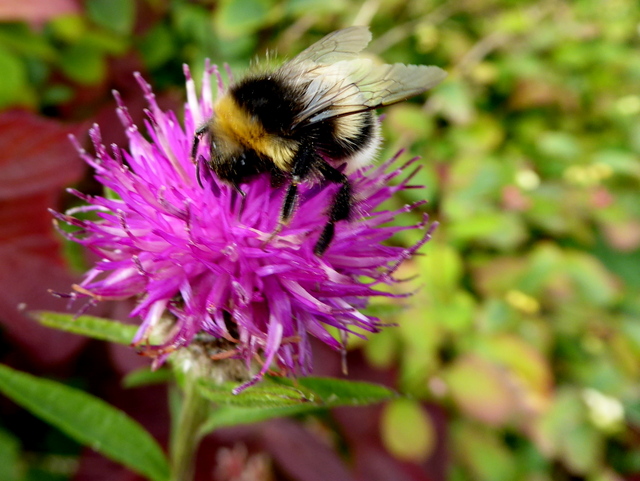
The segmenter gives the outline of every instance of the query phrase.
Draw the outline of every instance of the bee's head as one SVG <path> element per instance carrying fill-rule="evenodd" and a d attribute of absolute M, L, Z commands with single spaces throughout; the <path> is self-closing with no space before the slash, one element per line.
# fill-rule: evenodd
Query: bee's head
<path fill-rule="evenodd" d="M 210 156 L 210 166 L 222 180 L 226 180 L 223 174 L 235 164 L 238 157 L 242 155 L 242 146 L 235 142 L 222 130 L 213 118 L 209 123 L 209 129 L 207 133 Z"/>
<path fill-rule="evenodd" d="M 209 166 L 215 173 L 219 179 L 232 185 L 238 185 L 247 178 L 265 170 L 261 167 L 262 163 L 255 152 L 231 138 L 223 132 L 215 129 L 215 122 L 209 132 L 210 158 Z"/>

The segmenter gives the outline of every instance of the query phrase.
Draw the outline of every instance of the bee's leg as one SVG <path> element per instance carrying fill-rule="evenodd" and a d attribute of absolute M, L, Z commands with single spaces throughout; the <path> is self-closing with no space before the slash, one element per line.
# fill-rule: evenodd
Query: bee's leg
<path fill-rule="evenodd" d="M 308 177 L 314 165 L 317 164 L 317 158 L 313 151 L 313 147 L 309 145 L 303 145 L 298 152 L 294 159 L 293 167 L 291 171 L 291 182 L 288 188 L 283 205 L 281 213 L 281 218 L 280 222 L 285 225 L 290 221 L 295 209 L 298 193 L 298 185 Z"/>
<path fill-rule="evenodd" d="M 335 223 L 341 220 L 348 219 L 351 211 L 352 200 L 352 188 L 347 176 L 330 165 L 325 162 L 319 162 L 317 168 L 327 181 L 341 184 L 339 189 L 334 199 L 329 215 L 329 219 L 318 239 L 314 248 L 314 252 L 317 256 L 321 256 L 329 246 L 334 236 L 335 230 Z"/>
<path fill-rule="evenodd" d="M 313 151 L 312 146 L 308 145 L 303 145 L 294 159 L 294 163 L 291 172 L 291 180 L 286 192 L 280 215 L 279 223 L 263 245 L 269 243 L 290 221 L 294 212 L 298 195 L 298 184 L 302 182 L 309 174 L 313 166 L 317 163 L 317 159 Z"/>
<path fill-rule="evenodd" d="M 298 188 L 299 180 L 294 179 L 289 185 L 285 197 L 281 211 L 280 220 L 280 225 L 287 225 L 291 219 L 293 214 L 297 199 L 298 195 Z"/>
<path fill-rule="evenodd" d="M 281 211 L 279 222 L 275 228 L 264 242 L 263 247 L 269 243 L 272 239 L 278 235 L 291 219 L 294 208 L 297 198 L 297 185 L 292 182 L 289 186 L 286 193 L 284 202 Z"/>

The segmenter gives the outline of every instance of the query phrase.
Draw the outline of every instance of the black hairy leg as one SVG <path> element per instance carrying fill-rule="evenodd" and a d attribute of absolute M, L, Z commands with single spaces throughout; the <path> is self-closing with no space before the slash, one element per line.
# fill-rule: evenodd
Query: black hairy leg
<path fill-rule="evenodd" d="M 314 252 L 317 256 L 321 256 L 329 246 L 334 236 L 335 230 L 335 223 L 339 221 L 348 219 L 351 211 L 351 206 L 353 201 L 352 194 L 352 188 L 347 176 L 324 161 L 318 163 L 317 168 L 326 180 L 341 185 L 335 197 L 329 215 L 329 219 L 318 239 L 314 248 Z"/>
<path fill-rule="evenodd" d="M 317 157 L 310 144 L 303 144 L 298 151 L 293 160 L 293 166 L 290 175 L 290 183 L 286 191 L 280 215 L 279 223 L 263 245 L 269 243 L 281 231 L 283 227 L 289 223 L 293 215 L 295 209 L 298 196 L 298 185 L 307 178 L 318 161 Z"/>
<path fill-rule="evenodd" d="M 291 182 L 287 190 L 281 212 L 281 217 L 280 222 L 285 225 L 289 222 L 294 212 L 298 195 L 298 185 L 309 176 L 312 169 L 317 162 L 317 157 L 310 145 L 304 143 L 300 148 L 293 161 L 293 166 L 291 172 Z"/>

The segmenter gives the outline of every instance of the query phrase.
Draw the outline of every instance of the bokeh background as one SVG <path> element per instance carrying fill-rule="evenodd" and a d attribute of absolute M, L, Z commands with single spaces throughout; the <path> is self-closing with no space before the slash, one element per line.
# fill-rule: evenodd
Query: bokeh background
<path fill-rule="evenodd" d="M 127 389 L 122 377 L 147 363 L 129 351 L 40 327 L 25 314 L 31 309 L 68 309 L 47 291 L 68 292 L 89 259 L 55 235 L 47 208 L 65 209 L 75 202 L 63 189 L 72 185 L 89 194 L 98 188 L 66 138 L 72 132 L 85 143 L 88 126 L 99 122 L 105 142 L 126 145 L 110 91 L 118 90 L 140 126 L 145 102 L 132 74 L 138 70 L 153 86 L 162 107 L 181 112 L 185 96 L 182 64 L 188 64 L 198 79 L 206 57 L 219 64 L 228 63 L 237 76 L 269 49 L 290 57 L 332 30 L 354 24 L 370 24 L 375 37 L 368 51 L 386 61 L 438 65 L 449 71 L 449 79 L 426 96 L 385 109 L 383 159 L 404 148 L 423 159 L 415 182 L 426 186 L 394 201 L 399 205 L 420 198 L 430 199 L 425 211 L 441 224 L 423 254 L 405 265 L 400 275 L 412 278 L 416 295 L 402 308 L 382 304 L 371 307 L 397 326 L 354 346 L 349 355 L 350 378 L 384 383 L 409 396 L 379 407 L 338 409 L 317 417 L 279 420 L 217 433 L 206 439 L 199 454 L 198 480 L 529 481 L 562 480 L 640 480 L 640 8 L 637 1 L 397 0 L 219 0 L 0 0 L 0 360 L 17 368 L 79 386 L 126 410 L 166 444 L 168 425 L 167 390 L 161 385 Z M 80 446 L 3 398 L 0 404 L 0 480 L 136 480 L 136 476 Z M 340 355 L 316 347 L 316 375 L 340 375 Z M 123 318 L 126 306 L 111 305 L 92 310 L 92 314 Z M 416 233 L 395 239 L 408 244 L 420 235 Z"/>

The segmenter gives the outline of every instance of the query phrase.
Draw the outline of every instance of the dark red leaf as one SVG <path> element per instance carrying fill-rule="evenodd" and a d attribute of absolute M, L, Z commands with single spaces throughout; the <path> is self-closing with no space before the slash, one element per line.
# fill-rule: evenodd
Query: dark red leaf
<path fill-rule="evenodd" d="M 22 111 L 0 113 L 0 266 L 0 321 L 11 338 L 28 351 L 33 361 L 47 363 L 61 361 L 81 344 L 81 338 L 39 326 L 26 315 L 27 310 L 64 310 L 66 303 L 51 296 L 49 290 L 66 292 L 77 278 L 67 270 L 61 252 L 61 244 L 53 229 L 49 208 L 56 208 L 65 187 L 79 180 L 85 168 L 67 137 L 70 132 L 84 131 L 84 127 L 69 126 Z"/>
<path fill-rule="evenodd" d="M 85 125 L 66 125 L 56 121 L 40 117 L 30 112 L 22 111 L 11 111 L 0 114 L 0 200 L 19 197 L 45 191 L 58 190 L 78 180 L 86 168 L 68 139 L 70 133 L 77 134 L 86 130 Z"/>

